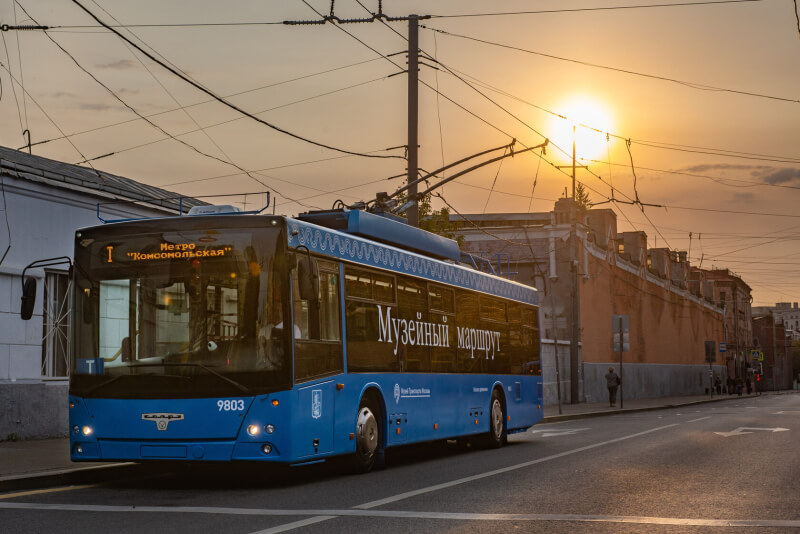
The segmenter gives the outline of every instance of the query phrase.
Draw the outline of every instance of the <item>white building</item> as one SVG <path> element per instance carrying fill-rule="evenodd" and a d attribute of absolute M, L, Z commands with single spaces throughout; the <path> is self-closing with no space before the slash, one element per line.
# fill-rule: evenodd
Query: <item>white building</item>
<path fill-rule="evenodd" d="M 75 231 L 79 228 L 101 224 L 99 217 L 109 220 L 178 214 L 177 194 L 105 173 L 97 173 L 89 168 L 53 161 L 0 146 L 0 439 L 49 437 L 67 434 L 67 402 L 69 363 L 69 326 L 70 320 L 68 263 L 29 269 L 24 275 L 37 279 L 37 292 L 32 320 L 23 321 L 20 316 L 23 270 L 34 261 L 62 256 L 71 258 Z M 182 206 L 185 211 L 200 202 L 186 198 Z"/>

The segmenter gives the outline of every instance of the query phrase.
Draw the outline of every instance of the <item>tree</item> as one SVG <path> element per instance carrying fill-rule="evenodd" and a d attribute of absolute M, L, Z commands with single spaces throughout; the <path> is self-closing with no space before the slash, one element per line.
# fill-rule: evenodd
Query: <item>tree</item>
<path fill-rule="evenodd" d="M 433 210 L 431 202 L 432 195 L 427 193 L 419 202 L 419 227 L 427 231 L 456 241 L 462 247 L 464 240 L 464 236 L 458 234 L 459 225 L 450 221 L 450 211 L 446 206 L 438 210 Z M 398 205 L 403 204 L 407 197 L 403 194 L 398 200 Z M 406 217 L 405 213 L 401 216 Z"/>
<path fill-rule="evenodd" d="M 581 209 L 586 210 L 590 209 L 592 205 L 592 202 L 587 191 L 582 183 L 577 183 L 576 186 L 575 197 L 575 201 Z"/>

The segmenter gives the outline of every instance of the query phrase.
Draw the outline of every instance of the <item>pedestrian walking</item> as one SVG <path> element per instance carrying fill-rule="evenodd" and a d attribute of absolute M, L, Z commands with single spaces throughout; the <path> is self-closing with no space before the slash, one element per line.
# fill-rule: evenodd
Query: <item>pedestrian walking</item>
<path fill-rule="evenodd" d="M 607 386 L 609 394 L 609 401 L 610 407 L 615 407 L 616 398 L 617 394 L 617 390 L 621 382 L 620 378 L 614 371 L 614 366 L 608 368 L 608 372 L 605 376 L 607 382 Z"/>

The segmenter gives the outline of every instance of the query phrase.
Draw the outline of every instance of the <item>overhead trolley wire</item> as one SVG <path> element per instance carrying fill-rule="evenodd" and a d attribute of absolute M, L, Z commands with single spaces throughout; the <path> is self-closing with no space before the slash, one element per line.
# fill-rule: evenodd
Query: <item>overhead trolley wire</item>
<path fill-rule="evenodd" d="M 674 83 L 698 90 L 729 93 L 792 103 L 800 103 L 800 99 L 795 99 L 777 96 L 709 85 L 700 83 L 681 80 L 664 76 L 639 72 L 626 69 L 558 56 L 510 45 L 499 43 L 435 28 L 425 25 L 419 27 L 445 35 L 463 39 L 493 46 L 557 60 L 621 73 L 641 77 Z"/>
<path fill-rule="evenodd" d="M 224 98 L 229 98 L 246 94 L 293 82 L 364 64 L 376 61 L 381 58 L 374 58 L 328 69 L 315 73 L 304 75 L 242 91 L 237 92 L 224 95 Z M 69 134 L 70 137 L 94 132 L 105 129 L 123 125 L 142 120 L 138 117 L 110 124 L 79 131 Z M 158 116 L 176 112 L 205 104 L 216 102 L 215 98 L 202 101 L 176 108 L 160 111 L 145 115 L 146 118 L 152 118 Z M 56 137 L 36 142 L 30 146 L 35 146 L 63 139 L 65 137 Z"/>
<path fill-rule="evenodd" d="M 628 137 L 605 131 L 573 120 L 577 126 L 625 141 L 629 140 L 634 144 L 667 150 L 691 152 L 728 157 L 735 157 L 741 159 L 750 159 L 760 161 L 770 161 L 780 163 L 800 163 L 800 158 L 785 156 L 732 150 L 719 148 L 670 143 L 659 141 L 645 140 Z M 534 108 L 561 119 L 572 120 L 564 115 L 510 93 L 457 69 L 450 67 L 450 69 L 479 86 L 516 101 Z"/>
<path fill-rule="evenodd" d="M 250 113 L 213 92 L 153 55 L 115 29 L 111 28 L 91 11 L 76 0 L 71 0 L 98 23 L 135 48 L 140 52 L 163 68 L 190 85 L 228 107 L 275 131 L 304 142 L 326 149 L 361 157 L 385 159 L 389 158 L 398 159 L 406 159 L 402 156 L 369 154 L 340 148 L 313 140 L 292 132 L 262 119 Z"/>
<path fill-rule="evenodd" d="M 731 4 L 761 2 L 763 0 L 709 0 L 707 1 L 654 4 L 619 6 L 604 6 L 581 8 L 570 8 L 541 10 L 502 12 L 473 13 L 442 15 L 431 15 L 431 18 L 458 18 L 527 15 L 582 12 L 641 9 L 654 8 L 688 7 L 714 5 L 721 4 Z"/>

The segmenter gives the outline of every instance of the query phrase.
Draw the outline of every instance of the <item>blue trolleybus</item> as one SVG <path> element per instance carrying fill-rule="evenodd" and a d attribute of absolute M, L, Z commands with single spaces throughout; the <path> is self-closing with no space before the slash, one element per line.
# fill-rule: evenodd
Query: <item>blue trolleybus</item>
<path fill-rule="evenodd" d="M 295 465 L 318 462 L 333 456 L 349 455 L 357 471 L 369 471 L 387 448 L 406 444 L 467 437 L 484 440 L 489 447 L 501 447 L 510 433 L 523 431 L 542 419 L 542 386 L 537 292 L 533 288 L 482 272 L 455 242 L 369 212 L 347 209 L 308 213 L 295 218 L 246 214 L 194 215 L 112 223 L 77 231 L 75 237 L 73 344 L 69 407 L 72 461 L 147 460 L 282 462 Z"/>

